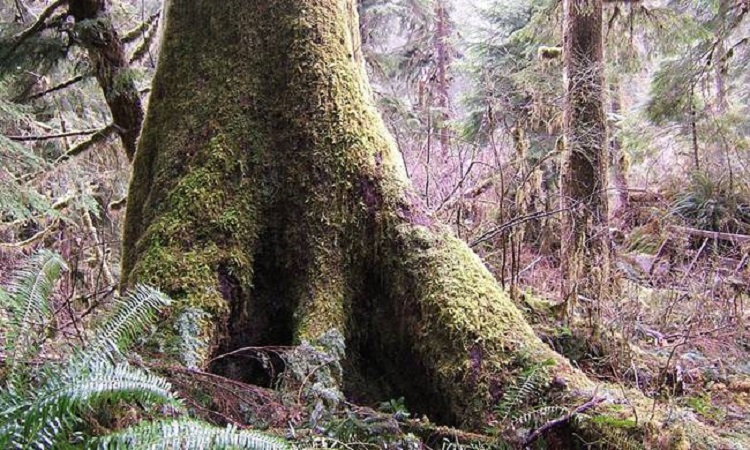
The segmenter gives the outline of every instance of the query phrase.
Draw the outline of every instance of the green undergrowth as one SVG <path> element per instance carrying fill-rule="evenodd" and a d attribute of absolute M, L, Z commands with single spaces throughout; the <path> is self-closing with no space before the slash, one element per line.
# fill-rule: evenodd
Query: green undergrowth
<path fill-rule="evenodd" d="M 206 448 L 289 449 L 289 444 L 275 436 L 251 430 L 240 430 L 233 426 L 223 428 L 190 418 L 188 410 L 167 379 L 148 370 L 141 364 L 132 364 L 128 349 L 143 339 L 156 321 L 160 311 L 170 307 L 171 300 L 159 291 L 139 284 L 129 295 L 116 299 L 109 312 L 95 319 L 92 324 L 76 330 L 80 342 L 55 333 L 53 312 L 50 299 L 65 264 L 59 256 L 43 250 L 31 258 L 6 287 L 0 287 L 0 309 L 4 362 L 1 382 L 4 388 L 0 393 L 0 448 L 132 448 L 137 449 Z M 59 360 L 48 355 L 60 355 Z"/>

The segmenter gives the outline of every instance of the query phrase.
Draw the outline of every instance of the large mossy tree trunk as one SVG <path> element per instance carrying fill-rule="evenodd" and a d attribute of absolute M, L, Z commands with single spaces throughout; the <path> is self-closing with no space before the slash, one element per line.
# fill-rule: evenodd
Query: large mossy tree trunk
<path fill-rule="evenodd" d="M 563 283 L 561 291 L 562 297 L 571 308 L 576 304 L 580 294 L 586 296 L 594 305 L 605 295 L 607 284 L 611 282 L 609 275 L 610 259 L 607 200 L 606 189 L 607 185 L 608 147 L 605 111 L 605 93 L 602 18 L 602 0 L 565 0 L 563 4 L 564 16 L 564 59 L 565 81 L 564 124 L 564 151 L 561 175 L 562 243 L 562 255 Z"/>
<path fill-rule="evenodd" d="M 539 339 L 474 253 L 426 214 L 408 185 L 402 163 L 373 105 L 361 59 L 354 0 L 230 0 L 224 1 L 182 0 L 168 2 L 162 51 L 128 197 L 123 252 L 122 282 L 125 287 L 141 282 L 159 286 L 176 300 L 172 315 L 197 307 L 209 315 L 201 323 L 201 337 L 211 344 L 198 359 L 205 366 L 212 354 L 241 346 L 317 342 L 335 328 L 347 338 L 342 385 L 352 391 L 364 385 L 382 385 L 399 395 L 406 395 L 409 408 L 442 421 L 482 427 L 511 382 L 523 371 L 544 365 L 555 389 L 544 390 L 559 404 L 590 397 L 593 384 Z"/>
<path fill-rule="evenodd" d="M 158 285 L 185 307 L 201 308 L 212 316 L 203 337 L 212 343 L 211 351 L 241 346 L 315 341 L 333 328 L 346 335 L 348 366 L 389 381 L 395 391 L 409 394 L 414 409 L 435 412 L 440 419 L 480 424 L 508 381 L 526 367 L 551 358 L 558 362 L 556 374 L 578 386 L 583 378 L 537 337 L 475 254 L 427 214 L 407 184 L 403 163 L 375 109 L 363 69 L 354 0 L 194 1 L 169 2 L 162 52 L 131 181 L 124 234 L 122 279 L 125 286 L 140 282 Z"/>

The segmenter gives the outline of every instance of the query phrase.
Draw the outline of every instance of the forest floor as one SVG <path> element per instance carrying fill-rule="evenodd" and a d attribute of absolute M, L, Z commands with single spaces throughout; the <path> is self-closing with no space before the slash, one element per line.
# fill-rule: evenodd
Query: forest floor
<path fill-rule="evenodd" d="M 553 257 L 540 257 L 537 251 L 521 252 L 520 267 L 534 267 L 520 275 L 516 302 L 534 325 L 539 335 L 594 379 L 640 390 L 654 402 L 654 408 L 665 407 L 670 411 L 688 411 L 703 423 L 716 428 L 728 436 L 750 435 L 750 331 L 746 328 L 750 317 L 750 273 L 747 248 L 724 239 L 690 235 L 691 229 L 665 226 L 651 222 L 629 231 L 618 244 L 619 296 L 595 302 L 580 297 L 577 318 L 572 323 L 562 320 L 555 302 L 556 284 L 560 278 Z"/>

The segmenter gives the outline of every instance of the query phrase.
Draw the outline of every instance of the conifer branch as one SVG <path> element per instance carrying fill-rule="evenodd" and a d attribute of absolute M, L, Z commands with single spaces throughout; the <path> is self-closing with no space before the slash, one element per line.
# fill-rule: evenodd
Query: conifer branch
<path fill-rule="evenodd" d="M 7 59 L 11 55 L 29 38 L 44 28 L 46 21 L 58 8 L 67 3 L 67 0 L 57 0 L 45 9 L 31 26 L 17 35 L 12 39 L 12 43 L 10 47 L 3 56 L 3 59 Z"/>

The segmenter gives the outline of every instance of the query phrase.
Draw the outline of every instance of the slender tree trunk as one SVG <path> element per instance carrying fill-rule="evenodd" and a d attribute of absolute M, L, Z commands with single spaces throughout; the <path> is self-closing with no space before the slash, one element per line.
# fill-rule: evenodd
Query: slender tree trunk
<path fill-rule="evenodd" d="M 691 86 L 689 110 L 690 114 L 690 123 L 693 163 L 695 171 L 698 172 L 701 170 L 697 126 L 698 116 L 695 104 L 695 87 Z"/>
<path fill-rule="evenodd" d="M 629 200 L 627 174 L 627 163 L 621 140 L 613 131 L 610 145 L 611 167 L 611 183 L 614 193 L 614 202 L 612 216 L 615 220 L 620 222 L 624 225 L 627 220 L 629 212 Z M 621 113 L 621 99 L 620 84 L 618 79 L 614 79 L 610 81 L 611 109 L 612 114 L 617 118 Z"/>
<path fill-rule="evenodd" d="M 94 67 L 96 77 L 112 114 L 113 122 L 120 137 L 128 159 L 133 159 L 144 115 L 139 93 L 132 78 L 129 62 L 122 42 L 109 17 L 106 0 L 70 0 L 68 13 L 75 18 L 77 25 L 76 30 L 81 43 L 88 51 Z"/>
<path fill-rule="evenodd" d="M 438 128 L 440 139 L 441 152 L 444 159 L 450 153 L 451 137 L 448 123 L 450 119 L 450 81 L 451 45 L 449 41 L 451 32 L 451 27 L 448 9 L 448 0 L 435 0 L 436 38 L 435 44 L 436 56 L 436 104 L 439 109 L 439 121 Z"/>
<path fill-rule="evenodd" d="M 176 320 L 186 308 L 205 310 L 198 337 L 209 344 L 197 360 L 205 366 L 212 353 L 248 345 L 283 344 L 306 341 L 324 347 L 333 334 L 345 337 L 342 384 L 351 393 L 364 386 L 381 386 L 378 401 L 404 394 L 411 410 L 444 422 L 461 423 L 477 428 L 485 426 L 510 383 L 532 369 L 544 368 L 544 387 L 534 400 L 580 405 L 593 394 L 593 384 L 540 340 L 474 253 L 429 216 L 407 182 L 402 161 L 374 107 L 362 63 L 354 0 L 230 0 L 222 1 L 183 0 L 167 2 L 162 51 L 128 196 L 124 235 L 122 282 L 125 287 L 141 282 L 159 286 L 175 300 L 171 314 Z"/>
<path fill-rule="evenodd" d="M 597 302 L 602 297 L 605 286 L 609 281 L 609 251 L 606 183 L 608 152 L 607 133 L 604 104 L 605 96 L 602 26 L 602 0 L 564 0 L 564 61 L 566 85 L 564 115 L 564 150 L 561 187 L 561 198 L 563 214 L 562 256 L 561 260 L 563 272 L 562 297 L 571 308 L 576 304 L 578 295 L 583 295 Z"/>
<path fill-rule="evenodd" d="M 727 17 L 731 6 L 730 0 L 719 0 L 717 18 L 722 25 L 718 34 L 718 42 L 714 51 L 714 71 L 715 79 L 716 99 L 715 108 L 717 113 L 721 114 L 725 112 L 728 107 L 726 81 L 728 61 L 726 59 L 726 47 L 724 39 L 726 38 L 727 31 L 724 24 L 728 23 Z"/>

